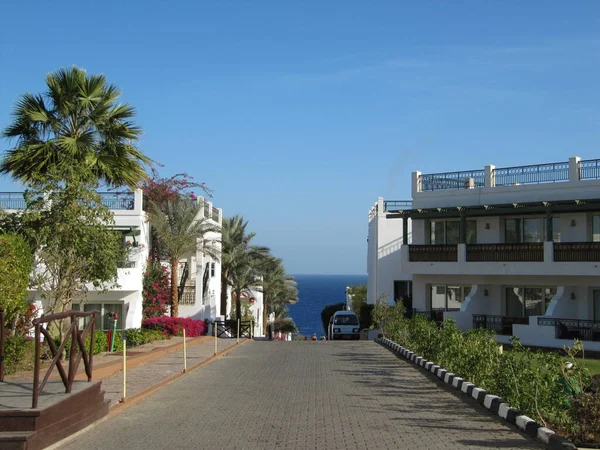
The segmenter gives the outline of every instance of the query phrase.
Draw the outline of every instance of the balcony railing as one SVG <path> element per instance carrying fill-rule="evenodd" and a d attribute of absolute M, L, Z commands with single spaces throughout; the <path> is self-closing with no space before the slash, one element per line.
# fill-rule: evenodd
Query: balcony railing
<path fill-rule="evenodd" d="M 502 243 L 496 244 L 471 244 L 467 245 L 466 260 L 470 262 L 501 261 L 511 261 L 538 262 L 544 260 L 544 250 L 543 243 L 512 243 L 510 244 Z"/>
<path fill-rule="evenodd" d="M 179 299 L 179 304 L 182 305 L 195 305 L 196 301 L 196 290 L 195 286 L 189 287 L 191 286 L 185 286 L 182 293 L 181 297 Z"/>
<path fill-rule="evenodd" d="M 600 261 L 600 242 L 572 242 L 566 243 L 554 243 L 554 261 L 561 262 L 596 261 Z"/>
<path fill-rule="evenodd" d="M 384 201 L 384 212 L 388 212 L 402 210 L 411 209 L 412 207 L 412 201 L 408 200 L 387 200 L 389 201 Z"/>
<path fill-rule="evenodd" d="M 427 174 L 420 175 L 421 190 L 424 191 L 447 190 L 453 190 L 475 188 L 480 188 L 484 187 L 485 174 L 483 170 L 473 170 L 469 171 L 464 171 L 443 173 Z"/>
<path fill-rule="evenodd" d="M 534 165 L 509 167 L 505 168 L 495 168 L 492 175 L 495 180 L 495 186 L 506 186 L 520 184 L 534 184 L 569 181 L 569 162 L 560 162 L 556 163 L 550 163 Z"/>
<path fill-rule="evenodd" d="M 125 192 L 121 193 L 113 192 L 102 192 L 98 194 L 101 196 L 102 204 L 112 210 L 133 210 L 135 205 L 135 196 L 133 192 Z M 27 207 L 23 192 L 7 192 L 3 193 L 0 193 L 0 209 L 17 210 L 21 210 Z"/>
<path fill-rule="evenodd" d="M 444 312 L 453 311 L 459 311 L 459 308 L 432 308 L 431 310 L 427 310 L 421 311 L 414 309 L 412 312 L 412 316 L 420 315 L 425 317 L 429 320 L 434 321 L 439 324 L 443 323 L 444 317 Z"/>
<path fill-rule="evenodd" d="M 485 329 L 495 331 L 498 335 L 513 336 L 513 324 L 528 324 L 530 320 L 526 317 L 512 317 L 496 315 L 483 315 L 473 314 L 473 328 L 478 329 Z"/>
<path fill-rule="evenodd" d="M 4 192 L 0 194 L 0 209 L 17 210 L 21 210 L 26 208 L 26 204 L 23 192 Z"/>
<path fill-rule="evenodd" d="M 600 159 L 595 159 L 593 160 L 583 160 L 579 162 L 579 179 L 582 180 L 592 179 L 595 180 L 600 178 Z"/>
<path fill-rule="evenodd" d="M 555 326 L 555 337 L 558 339 L 565 339 L 572 340 L 577 339 L 587 341 L 591 341 L 600 342 L 600 322 L 592 320 L 568 319 L 538 317 L 538 326 Z"/>
<path fill-rule="evenodd" d="M 133 210 L 135 206 L 135 196 L 133 192 L 124 192 L 120 193 L 116 192 L 99 192 L 102 199 L 102 204 L 112 210 Z"/>
<path fill-rule="evenodd" d="M 457 245 L 409 245 L 409 261 L 414 262 L 457 262 Z"/>

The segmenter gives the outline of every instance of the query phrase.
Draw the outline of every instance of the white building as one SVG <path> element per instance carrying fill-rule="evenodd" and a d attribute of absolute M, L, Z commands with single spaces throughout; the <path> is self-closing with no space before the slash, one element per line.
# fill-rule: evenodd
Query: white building
<path fill-rule="evenodd" d="M 114 322 L 106 316 L 109 312 L 118 313 L 117 328 L 139 328 L 142 322 L 143 298 L 143 276 L 150 249 L 150 226 L 147 215 L 143 208 L 143 194 L 141 190 L 127 193 L 101 193 L 103 204 L 109 207 L 114 214 L 114 224 L 111 228 L 123 232 L 125 244 L 130 247 L 129 258 L 118 271 L 117 286 L 113 287 L 105 292 L 99 292 L 90 285 L 87 297 L 82 303 L 85 311 L 97 310 L 101 312 L 98 327 L 106 330 L 112 328 Z M 214 320 L 218 315 L 217 311 L 220 301 L 220 282 L 221 268 L 219 260 L 205 256 L 199 247 L 198 251 L 181 260 L 179 274 L 180 296 L 179 317 Z M 0 198 L 0 207 L 8 212 L 12 212 L 25 208 L 25 202 L 22 193 L 1 193 Z M 222 222 L 222 210 L 214 207 L 211 202 L 205 202 L 201 215 L 219 226 Z M 31 297 L 43 310 L 44 302 L 37 291 L 30 291 Z M 206 238 L 219 240 L 221 233 L 214 233 Z M 77 310 L 82 305 L 74 304 L 73 309 Z"/>
<path fill-rule="evenodd" d="M 369 225 L 369 240 L 374 234 L 372 228 L 379 232 L 379 257 L 375 261 L 370 244 L 369 282 L 380 289 L 389 289 L 390 281 L 412 277 L 412 307 L 436 317 L 453 317 L 461 328 L 480 327 L 496 330 L 500 342 L 508 342 L 511 335 L 518 336 L 524 345 L 558 347 L 571 344 L 574 338 L 582 339 L 587 350 L 600 351 L 600 160 L 581 161 L 577 156 L 566 162 L 517 167 L 499 168 L 490 165 L 481 170 L 434 174 L 412 173 L 412 207 L 392 208 L 380 199 Z M 391 267 L 385 261 L 384 246 L 402 240 L 400 247 L 392 250 Z M 404 240 L 402 229 L 413 232 Z"/>

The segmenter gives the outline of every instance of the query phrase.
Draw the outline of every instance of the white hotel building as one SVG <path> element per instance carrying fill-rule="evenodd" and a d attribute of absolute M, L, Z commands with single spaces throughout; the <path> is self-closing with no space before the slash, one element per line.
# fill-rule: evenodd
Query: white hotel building
<path fill-rule="evenodd" d="M 90 284 L 87 298 L 79 304 L 74 304 L 72 309 L 96 310 L 101 311 L 99 328 L 106 330 L 112 328 L 114 322 L 106 316 L 110 312 L 118 312 L 117 328 L 139 328 L 142 322 L 143 278 L 150 247 L 150 226 L 146 212 L 143 207 L 143 195 L 141 190 L 127 193 L 101 193 L 103 204 L 109 207 L 114 214 L 114 224 L 110 227 L 123 233 L 123 244 L 130 248 L 129 257 L 118 270 L 117 285 L 104 292 L 96 291 Z M 221 268 L 220 261 L 203 254 L 200 247 L 196 252 L 188 255 L 180 260 L 178 285 L 180 301 L 179 312 L 180 317 L 214 320 L 220 318 Z M 0 207 L 8 212 L 15 212 L 26 207 L 23 193 L 0 193 Z M 199 198 L 205 204 L 199 216 L 219 225 L 222 224 L 222 209 L 214 207 L 212 203 Z M 44 301 L 36 290 L 29 290 L 30 300 L 37 303 L 43 312 Z M 262 305 L 262 297 L 252 306 L 259 309 Z M 220 232 L 206 238 L 220 240 Z M 257 311 L 256 315 L 262 318 Z"/>
<path fill-rule="evenodd" d="M 507 343 L 514 334 L 527 346 L 562 347 L 579 338 L 587 350 L 600 351 L 600 160 L 583 161 L 574 156 L 565 162 L 503 168 L 489 165 L 482 169 L 438 174 L 412 173 L 412 201 L 386 201 L 380 198 L 369 213 L 368 273 L 368 302 L 372 303 L 383 294 L 392 299 L 403 297 L 408 310 L 423 312 L 436 320 L 451 316 L 463 330 L 474 327 L 496 330 L 498 341 Z"/>

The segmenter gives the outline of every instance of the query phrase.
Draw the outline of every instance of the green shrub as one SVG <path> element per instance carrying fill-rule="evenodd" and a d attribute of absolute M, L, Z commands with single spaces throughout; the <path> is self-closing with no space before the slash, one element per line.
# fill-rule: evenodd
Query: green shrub
<path fill-rule="evenodd" d="M 14 325 L 19 317 L 27 311 L 29 305 L 25 301 L 29 279 L 32 268 L 32 258 L 31 251 L 25 240 L 21 236 L 13 234 L 0 234 L 0 255 L 2 255 L 2 263 L 0 266 L 0 308 L 3 308 L 5 312 L 5 322 L 9 330 L 13 329 Z"/>
<path fill-rule="evenodd" d="M 34 366 L 35 348 L 35 342 L 20 335 L 16 335 L 14 336 L 8 336 L 5 341 L 5 346 L 4 369 L 5 374 L 9 374 L 21 371 L 32 370 Z"/>
<path fill-rule="evenodd" d="M 132 346 L 137 346 L 141 345 L 155 341 L 165 339 L 164 334 L 160 330 L 152 329 L 129 329 L 125 330 L 125 332 L 128 344 Z"/>

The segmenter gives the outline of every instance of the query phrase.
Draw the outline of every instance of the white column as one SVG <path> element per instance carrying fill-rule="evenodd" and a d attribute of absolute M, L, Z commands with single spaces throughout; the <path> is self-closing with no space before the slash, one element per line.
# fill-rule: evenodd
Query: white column
<path fill-rule="evenodd" d="M 484 186 L 487 187 L 495 187 L 495 165 L 486 165 L 484 168 Z"/>
<path fill-rule="evenodd" d="M 544 243 L 544 264 L 553 263 L 554 263 L 554 243 L 551 241 L 547 241 L 545 242 Z"/>
<path fill-rule="evenodd" d="M 384 201 L 383 197 L 378 197 L 377 204 L 377 215 L 380 216 L 385 216 L 384 207 Z"/>
<path fill-rule="evenodd" d="M 570 158 L 569 159 L 569 181 L 579 181 L 580 177 L 579 176 L 579 163 L 582 159 L 579 157 L 575 156 Z"/>
<path fill-rule="evenodd" d="M 416 193 L 421 192 L 422 190 L 421 175 L 422 175 L 420 171 L 414 171 L 416 172 L 412 172 L 412 197 L 414 198 Z"/>

